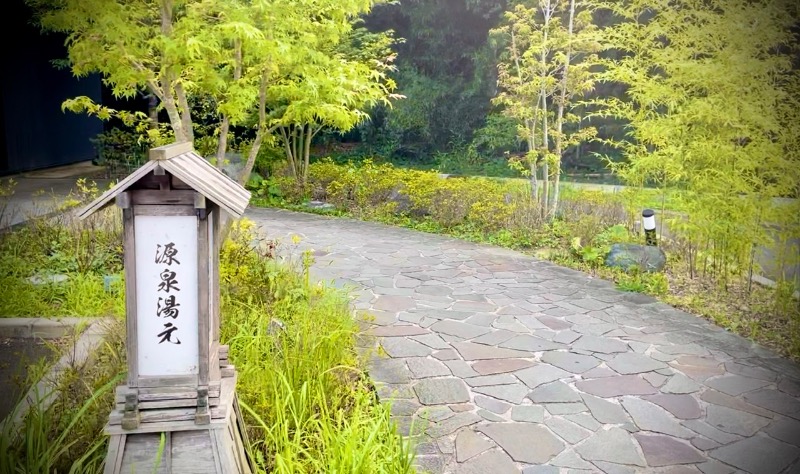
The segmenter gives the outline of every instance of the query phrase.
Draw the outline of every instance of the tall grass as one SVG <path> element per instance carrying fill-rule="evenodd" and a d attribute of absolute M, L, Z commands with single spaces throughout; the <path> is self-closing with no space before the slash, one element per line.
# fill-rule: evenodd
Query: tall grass
<path fill-rule="evenodd" d="M 310 284 L 307 279 L 309 258 L 303 257 L 304 268 L 298 272 L 270 260 L 240 254 L 238 258 L 247 260 L 247 265 L 235 265 L 240 285 L 223 299 L 222 340 L 230 346 L 229 354 L 239 373 L 238 393 L 247 419 L 255 460 L 261 472 L 287 473 L 413 473 L 411 447 L 397 432 L 389 416 L 389 408 L 378 403 L 354 346 L 358 328 L 344 295 L 330 288 Z M 261 283 L 240 274 L 243 267 L 249 273 L 267 276 Z M 230 246 L 224 254 L 230 256 Z M 244 280 L 252 282 L 243 287 Z"/>

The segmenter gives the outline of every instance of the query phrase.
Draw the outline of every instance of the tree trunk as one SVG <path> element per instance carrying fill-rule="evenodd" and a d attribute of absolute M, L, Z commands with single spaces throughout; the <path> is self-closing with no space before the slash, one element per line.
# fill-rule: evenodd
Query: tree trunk
<path fill-rule="evenodd" d="M 312 132 L 311 125 L 308 125 L 308 130 L 305 134 L 304 148 L 303 152 L 304 158 L 303 178 L 302 180 L 304 188 L 307 184 L 308 171 L 310 162 L 310 149 L 312 138 L 313 137 Z"/>
<path fill-rule="evenodd" d="M 555 140 L 555 153 L 556 161 L 554 167 L 554 187 L 552 204 L 549 212 L 550 216 L 554 216 L 557 210 L 560 194 L 560 176 L 563 148 L 563 119 L 567 96 L 568 78 L 572 48 L 571 44 L 573 35 L 575 4 L 575 0 L 570 0 L 570 8 L 568 28 L 568 43 L 561 80 L 560 100 L 558 105 L 557 122 L 557 134 Z"/>
<path fill-rule="evenodd" d="M 551 0 L 545 0 L 542 5 L 544 19 L 541 54 L 541 88 L 540 93 L 541 97 L 542 123 L 542 142 L 541 146 L 543 151 L 543 194 L 540 208 L 542 217 L 545 217 L 548 208 L 549 198 L 549 166 L 547 161 L 549 153 L 549 147 L 547 107 L 547 94 L 546 89 L 547 67 L 547 55 L 549 51 L 547 45 L 549 31 L 548 30 L 553 11 L 551 4 Z"/>
<path fill-rule="evenodd" d="M 273 131 L 267 129 L 266 112 L 266 105 L 267 85 L 268 77 L 266 71 L 262 75 L 259 91 L 259 102 L 258 109 L 259 121 L 256 136 L 253 143 L 250 148 L 247 160 L 243 169 L 237 181 L 241 184 L 246 183 L 249 178 L 253 168 L 265 135 Z"/>
<path fill-rule="evenodd" d="M 164 67 L 159 74 L 160 77 L 162 96 L 161 98 L 170 120 L 170 124 L 173 130 L 176 142 L 181 142 L 192 141 L 192 135 L 186 126 L 186 122 L 181 115 L 175 101 L 175 91 L 179 85 L 175 79 L 173 74 L 169 67 Z M 169 38 L 172 32 L 173 10 L 173 5 L 172 0 L 160 0 L 161 32 L 165 37 Z M 191 128 L 191 122 L 189 118 L 189 128 Z"/>
<path fill-rule="evenodd" d="M 148 114 L 150 122 L 149 126 L 151 130 L 152 129 L 157 129 L 159 124 L 158 115 L 158 98 L 155 93 L 151 93 L 147 95 L 148 103 Z"/>
<path fill-rule="evenodd" d="M 221 169 L 224 161 L 227 149 L 227 141 L 230 123 L 229 118 L 226 114 L 223 114 L 218 141 L 217 158 L 217 168 Z M 233 79 L 235 83 L 241 79 L 242 65 L 242 59 L 241 40 L 237 39 L 234 42 L 234 66 Z"/>
<path fill-rule="evenodd" d="M 186 141 L 193 142 L 194 138 L 193 129 L 193 125 L 191 117 L 191 111 L 186 94 L 180 81 L 178 79 L 175 83 L 175 90 L 178 101 L 178 105 L 180 108 L 180 117 L 183 129 L 186 136 Z"/>

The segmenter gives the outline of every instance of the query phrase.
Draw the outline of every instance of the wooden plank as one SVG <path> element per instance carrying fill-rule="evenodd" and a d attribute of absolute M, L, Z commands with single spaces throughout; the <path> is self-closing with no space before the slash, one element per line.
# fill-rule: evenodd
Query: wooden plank
<path fill-rule="evenodd" d="M 122 209 L 126 209 L 130 208 L 131 204 L 131 199 L 130 192 L 124 191 L 117 195 L 115 199 L 117 206 Z"/>
<path fill-rule="evenodd" d="M 223 379 L 233 377 L 235 374 L 235 367 L 232 365 L 227 365 L 229 366 L 220 367 L 221 376 Z"/>
<path fill-rule="evenodd" d="M 104 474 L 116 474 L 120 472 L 123 458 L 126 436 L 125 434 L 110 436 L 108 448 L 105 460 Z"/>
<path fill-rule="evenodd" d="M 197 214 L 193 207 L 185 206 L 140 205 L 133 208 L 135 215 L 167 216 L 193 216 Z"/>
<path fill-rule="evenodd" d="M 196 414 L 196 408 L 175 408 L 156 410 L 140 411 L 140 427 L 149 423 L 157 423 L 179 421 L 194 421 Z M 221 401 L 220 405 L 209 410 L 212 419 L 217 419 L 226 417 L 227 413 L 227 409 Z M 123 416 L 121 412 L 114 410 L 109 416 L 109 423 L 113 425 L 117 425 L 121 424 Z"/>
<path fill-rule="evenodd" d="M 207 219 L 197 219 L 197 250 L 198 288 L 198 386 L 207 387 L 209 382 L 209 354 L 211 339 L 209 324 L 209 228 Z"/>
<path fill-rule="evenodd" d="M 223 454 L 220 449 L 219 430 L 217 429 L 209 432 L 212 440 L 212 451 L 214 459 L 216 472 L 228 474 L 228 470 L 223 470 L 223 466 L 225 466 L 225 463 L 223 459 Z"/>
<path fill-rule="evenodd" d="M 124 191 L 150 172 L 154 169 L 157 164 L 156 162 L 148 162 L 125 178 L 121 180 L 118 184 L 105 192 L 94 201 L 81 210 L 78 214 L 78 218 L 82 220 L 97 211 L 108 205 L 115 196 Z"/>
<path fill-rule="evenodd" d="M 220 244 L 219 240 L 220 210 L 218 206 L 212 204 L 212 211 L 210 215 L 210 244 L 209 248 L 211 264 L 209 275 L 211 280 L 209 288 L 211 319 L 211 336 L 216 354 L 211 354 L 211 360 L 212 366 L 210 376 L 210 380 L 217 380 L 221 379 L 219 350 L 220 332 L 220 298 L 219 275 L 219 262 Z M 227 360 L 227 345 L 225 359 Z"/>
<path fill-rule="evenodd" d="M 160 401 L 164 400 L 185 399 L 192 399 L 196 398 L 196 387 L 166 387 L 146 388 L 140 387 L 136 390 L 130 389 L 126 386 L 121 386 L 117 388 L 115 395 L 115 403 L 120 403 L 124 402 L 126 394 L 138 392 L 138 396 L 139 402 Z M 209 397 L 217 399 L 220 395 L 220 381 L 209 383 Z"/>
<path fill-rule="evenodd" d="M 163 166 L 171 173 L 183 181 L 234 216 L 240 218 L 249 203 L 250 192 L 215 168 L 204 159 L 193 153 L 188 153 L 163 162 Z"/>
<path fill-rule="evenodd" d="M 213 453 L 213 435 L 212 430 L 202 429 L 191 431 L 182 431 L 174 433 L 173 445 L 176 447 L 173 467 L 176 474 L 180 473 L 203 474 L 220 473 L 216 468 Z"/>
<path fill-rule="evenodd" d="M 158 161 L 163 160 L 168 160 L 179 155 L 193 151 L 193 146 L 192 142 L 188 141 L 186 142 L 179 142 L 150 149 L 148 154 L 150 160 Z"/>
<path fill-rule="evenodd" d="M 169 431 L 173 432 L 186 431 L 192 431 L 212 429 L 217 429 L 226 424 L 226 419 L 220 418 L 214 420 L 212 417 L 211 424 L 200 427 L 193 420 L 176 421 L 161 423 L 151 423 L 143 424 L 135 430 L 130 431 L 124 430 L 118 425 L 111 424 L 107 424 L 104 430 L 105 434 L 112 436 L 120 434 L 128 434 L 159 433 Z"/>
<path fill-rule="evenodd" d="M 123 246 L 124 250 L 123 259 L 125 278 L 126 329 L 127 333 L 126 344 L 126 351 L 128 371 L 128 387 L 137 387 L 138 374 L 137 303 L 136 281 L 135 229 L 135 221 L 133 209 L 129 208 L 123 210 Z"/>
<path fill-rule="evenodd" d="M 129 191 L 133 205 L 181 205 L 190 206 L 194 204 L 196 192 L 189 190 L 173 190 L 167 191 L 143 189 L 139 189 Z"/>
<path fill-rule="evenodd" d="M 177 387 L 197 387 L 197 376 L 193 375 L 180 375 L 178 376 L 140 376 L 137 381 L 139 387 L 170 387 L 168 386 Z"/>
<path fill-rule="evenodd" d="M 148 401 L 139 401 L 138 406 L 140 411 L 165 409 L 172 408 L 178 408 L 197 407 L 197 394 L 195 390 L 195 396 L 192 398 L 188 398 Z M 212 397 L 208 396 L 208 406 L 215 407 L 220 405 L 220 397 Z M 119 411 L 124 408 L 124 402 L 117 402 L 116 407 Z"/>

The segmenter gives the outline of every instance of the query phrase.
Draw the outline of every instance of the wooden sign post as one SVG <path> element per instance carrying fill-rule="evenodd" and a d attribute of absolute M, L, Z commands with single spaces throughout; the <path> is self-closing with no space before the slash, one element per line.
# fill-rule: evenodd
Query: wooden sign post
<path fill-rule="evenodd" d="M 228 364 L 227 347 L 219 345 L 219 228 L 221 211 L 240 218 L 249 203 L 250 193 L 194 152 L 190 143 L 178 143 L 150 150 L 150 161 L 127 177 L 80 212 L 79 217 L 84 218 L 114 202 L 122 209 L 126 303 L 127 355 L 128 376 L 126 385 L 117 387 L 115 407 L 105 431 L 111 436 L 105 470 L 107 474 L 138 472 L 177 473 L 187 472 L 220 473 L 248 473 L 252 470 L 245 451 L 246 438 L 235 394 L 236 374 L 234 367 Z M 162 435 L 167 440 L 160 454 Z"/>

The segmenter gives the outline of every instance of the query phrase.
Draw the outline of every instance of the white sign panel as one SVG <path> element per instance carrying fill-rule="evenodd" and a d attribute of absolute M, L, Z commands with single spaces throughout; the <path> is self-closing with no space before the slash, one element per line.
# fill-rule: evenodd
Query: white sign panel
<path fill-rule="evenodd" d="M 198 373 L 198 284 L 197 251 L 197 218 L 193 216 L 141 216 L 135 216 L 136 288 L 137 297 L 138 373 L 143 376 L 193 375 Z"/>

